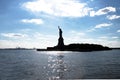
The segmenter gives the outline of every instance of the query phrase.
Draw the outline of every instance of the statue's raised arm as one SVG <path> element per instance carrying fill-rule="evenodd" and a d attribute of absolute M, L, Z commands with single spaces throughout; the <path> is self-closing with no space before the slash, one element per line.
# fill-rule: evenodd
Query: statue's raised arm
<path fill-rule="evenodd" d="M 60 26 L 58 26 L 59 31 L 60 30 Z"/>
<path fill-rule="evenodd" d="M 59 32 L 59 36 L 62 37 L 62 31 L 60 27 L 58 25 Z"/>

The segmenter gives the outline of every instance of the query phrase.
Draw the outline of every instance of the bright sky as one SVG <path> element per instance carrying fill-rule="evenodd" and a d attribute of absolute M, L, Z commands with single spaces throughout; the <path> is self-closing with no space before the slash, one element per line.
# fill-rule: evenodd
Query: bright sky
<path fill-rule="evenodd" d="M 58 28 L 56 27 L 60 26 L 62 28 L 63 32 L 64 42 L 65 44 L 76 43 L 89 43 L 100 44 L 105 46 L 114 47 L 120 47 L 120 0 L 0 0 L 0 48 L 12 48 L 16 47 L 35 48 L 45 48 L 48 46 L 53 46 L 57 45 L 58 39 Z"/>

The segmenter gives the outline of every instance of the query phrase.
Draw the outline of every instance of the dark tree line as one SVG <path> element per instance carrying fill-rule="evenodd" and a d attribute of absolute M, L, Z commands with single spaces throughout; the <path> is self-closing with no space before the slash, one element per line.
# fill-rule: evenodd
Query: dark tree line
<path fill-rule="evenodd" d="M 97 44 L 70 44 L 65 46 L 65 50 L 72 51 L 93 51 L 106 50 L 112 50 L 108 47 L 105 47 L 101 45 Z"/>

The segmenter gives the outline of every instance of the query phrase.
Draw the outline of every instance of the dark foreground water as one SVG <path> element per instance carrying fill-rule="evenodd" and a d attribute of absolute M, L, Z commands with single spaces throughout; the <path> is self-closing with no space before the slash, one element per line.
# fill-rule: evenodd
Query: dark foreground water
<path fill-rule="evenodd" d="M 119 78 L 120 80 L 120 50 L 101 51 L 89 52 L 66 52 L 68 51 L 62 52 L 54 52 L 56 51 L 50 52 L 38 52 L 34 50 L 0 50 L 0 80 L 48 80 L 71 79 L 99 79 L 114 79 Z"/>

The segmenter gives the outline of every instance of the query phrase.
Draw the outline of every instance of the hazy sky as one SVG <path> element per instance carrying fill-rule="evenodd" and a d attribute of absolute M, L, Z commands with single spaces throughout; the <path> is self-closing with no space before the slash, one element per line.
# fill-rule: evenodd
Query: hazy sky
<path fill-rule="evenodd" d="M 58 39 L 58 28 L 56 27 L 60 26 L 62 28 L 63 32 L 64 42 L 65 44 L 76 43 L 90 43 L 101 44 L 105 46 L 114 47 L 120 47 L 120 0 L 0 0 L 0 48 L 18 47 L 23 47 L 34 48 L 32 47 L 39 48 L 44 48 L 48 46 L 53 46 L 57 45 Z"/>

